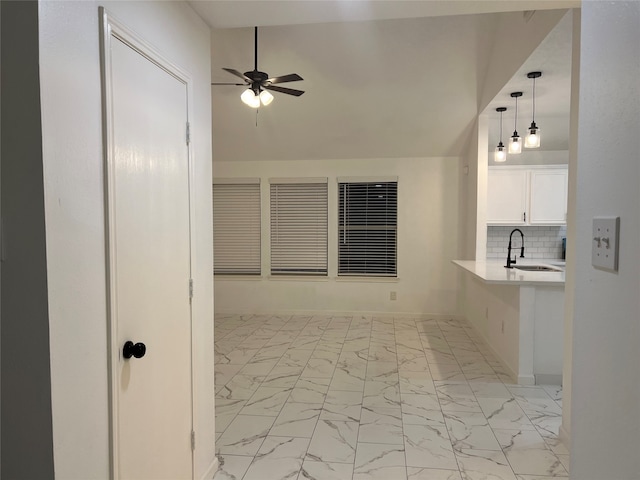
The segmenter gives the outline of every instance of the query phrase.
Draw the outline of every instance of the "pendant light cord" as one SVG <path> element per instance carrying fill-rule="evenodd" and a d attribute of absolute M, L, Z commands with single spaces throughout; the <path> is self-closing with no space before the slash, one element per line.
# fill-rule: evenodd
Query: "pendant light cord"
<path fill-rule="evenodd" d="M 533 102 L 532 113 L 532 122 L 535 123 L 535 91 L 536 77 L 534 77 L 533 80 L 533 85 L 532 98 Z"/>
<path fill-rule="evenodd" d="M 502 143 L 503 119 L 503 113 L 501 110 L 500 115 L 500 138 L 499 143 Z"/>
<path fill-rule="evenodd" d="M 518 98 L 516 95 L 515 100 L 515 107 L 514 126 L 514 133 L 517 133 L 517 124 L 518 106 Z"/>

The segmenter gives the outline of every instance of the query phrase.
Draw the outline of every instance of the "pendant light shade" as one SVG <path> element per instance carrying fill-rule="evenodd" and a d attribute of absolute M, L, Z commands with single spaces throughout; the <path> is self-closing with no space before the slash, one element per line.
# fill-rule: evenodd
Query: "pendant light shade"
<path fill-rule="evenodd" d="M 256 95 L 254 91 L 250 87 L 241 94 L 241 99 L 243 103 L 244 103 L 250 107 L 255 108 L 259 108 L 260 104 L 260 97 Z"/>
<path fill-rule="evenodd" d="M 512 92 L 511 97 L 515 98 L 515 105 L 514 126 L 514 130 L 513 134 L 510 139 L 509 146 L 509 154 L 520 154 L 522 151 L 522 138 L 518 135 L 517 128 L 517 102 L 519 97 L 522 96 L 522 92 Z"/>
<path fill-rule="evenodd" d="M 527 77 L 533 80 L 532 101 L 532 121 L 527 134 L 525 141 L 525 148 L 540 148 L 540 130 L 537 126 L 535 122 L 535 80 L 543 75 L 538 71 L 536 72 L 531 72 L 527 74 Z"/>
<path fill-rule="evenodd" d="M 517 135 L 517 132 L 514 132 L 514 134 L 510 139 L 508 154 L 521 154 L 522 150 L 522 138 Z"/>
<path fill-rule="evenodd" d="M 503 112 L 508 109 L 505 107 L 500 107 L 495 110 L 500 113 L 500 129 L 499 142 L 495 150 L 494 155 L 494 162 L 501 163 L 506 161 L 506 148 L 503 144 L 502 139 L 502 129 L 503 131 L 502 122 Z"/>
<path fill-rule="evenodd" d="M 273 96 L 269 91 L 265 90 L 262 90 L 259 96 L 262 105 L 266 106 L 270 104 L 273 100 Z"/>

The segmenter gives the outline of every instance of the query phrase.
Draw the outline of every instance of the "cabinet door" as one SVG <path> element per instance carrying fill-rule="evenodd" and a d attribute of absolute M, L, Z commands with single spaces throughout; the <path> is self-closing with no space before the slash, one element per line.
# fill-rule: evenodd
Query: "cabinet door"
<path fill-rule="evenodd" d="M 529 223 L 533 225 L 545 225 L 566 224 L 568 176 L 568 169 L 541 169 L 531 171 L 531 183 L 530 216 Z"/>
<path fill-rule="evenodd" d="M 488 174 L 487 209 L 487 223 L 495 225 L 507 224 L 508 225 L 525 225 L 527 219 L 525 218 L 527 193 L 527 171 L 523 169 L 515 169 L 501 168 L 499 169 L 489 169 Z"/>

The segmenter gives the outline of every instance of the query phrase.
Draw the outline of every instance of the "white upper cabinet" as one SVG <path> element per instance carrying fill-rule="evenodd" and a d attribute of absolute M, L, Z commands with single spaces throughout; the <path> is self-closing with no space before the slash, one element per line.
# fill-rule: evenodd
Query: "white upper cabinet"
<path fill-rule="evenodd" d="M 545 225 L 566 224 L 567 203 L 568 173 L 567 168 L 558 168 L 556 169 L 548 169 L 532 170 L 530 173 L 530 215 L 529 222 L 533 225 Z"/>
<path fill-rule="evenodd" d="M 492 225 L 560 225 L 566 223 L 567 200 L 568 170 L 566 166 L 539 166 L 490 167 L 488 173 L 487 224 Z"/>
<path fill-rule="evenodd" d="M 522 169 L 500 168 L 490 168 L 488 176 L 487 203 L 487 213 L 488 223 L 493 224 L 516 225 L 526 225 L 528 171 Z"/>

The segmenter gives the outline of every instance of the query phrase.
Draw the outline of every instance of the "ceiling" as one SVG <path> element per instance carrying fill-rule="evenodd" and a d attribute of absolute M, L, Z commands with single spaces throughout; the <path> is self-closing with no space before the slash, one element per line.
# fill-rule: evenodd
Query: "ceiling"
<path fill-rule="evenodd" d="M 212 28 L 231 28 L 261 26 L 273 26 L 396 19 L 506 12 L 572 8 L 579 6 L 580 1 L 550 0 L 212 0 L 189 0 L 188 2 Z"/>
<path fill-rule="evenodd" d="M 536 80 L 536 122 L 542 133 L 542 149 L 547 150 L 569 150 L 569 122 L 571 87 L 572 29 L 572 15 L 565 15 L 516 73 L 484 110 L 490 119 L 489 128 L 489 144 L 491 151 L 499 142 L 499 114 L 494 110 L 498 107 L 508 107 L 503 117 L 503 144 L 507 144 L 506 139 L 514 131 L 514 122 L 515 100 L 509 95 L 513 92 L 522 91 L 524 95 L 518 99 L 518 120 L 517 129 L 522 137 L 532 120 L 532 80 L 526 77 L 528 72 L 541 71 L 543 76 Z"/>
<path fill-rule="evenodd" d="M 237 1 L 189 2 L 212 27 L 212 82 L 233 82 L 234 78 L 220 68 L 229 67 L 244 72 L 253 68 L 253 30 L 250 26 L 259 24 L 259 69 L 273 76 L 296 72 L 306 80 L 285 85 L 307 91 L 299 98 L 275 93 L 273 104 L 256 111 L 239 102 L 243 87 L 212 86 L 214 159 L 219 160 L 285 160 L 459 156 L 463 154 L 477 111 L 478 97 L 484 75 L 478 65 L 484 65 L 491 49 L 500 15 L 523 15 L 522 10 L 577 2 L 469 1 L 389 1 L 375 2 L 353 1 L 251 1 Z M 567 51 L 568 32 L 546 40 L 487 110 L 491 112 L 497 106 L 512 106 L 499 98 L 516 88 L 528 92 L 531 88 L 525 72 L 540 69 L 545 73 L 537 84 L 537 115 L 542 121 L 546 107 L 553 116 L 562 116 L 570 96 L 556 89 L 555 85 L 570 86 L 562 67 L 571 65 L 564 57 L 554 60 L 559 51 Z M 524 119 L 527 108 L 524 96 L 519 111 Z M 509 14 L 490 13 L 499 10 L 514 10 Z M 547 139 L 547 129 L 538 121 L 544 133 Z"/>

